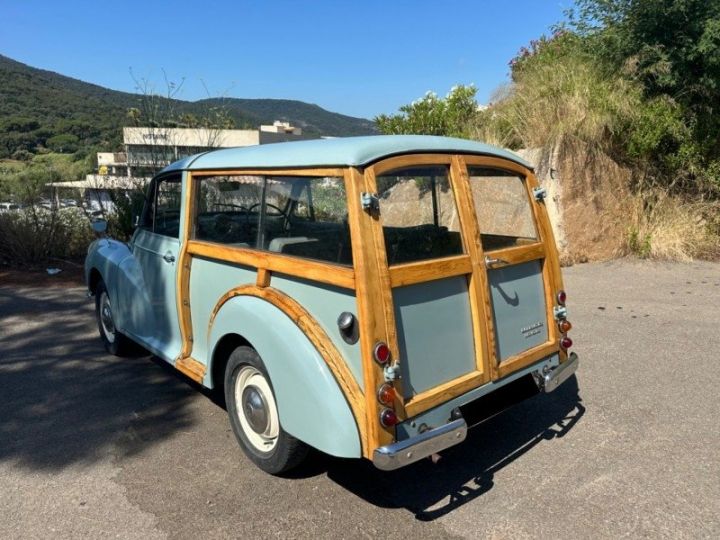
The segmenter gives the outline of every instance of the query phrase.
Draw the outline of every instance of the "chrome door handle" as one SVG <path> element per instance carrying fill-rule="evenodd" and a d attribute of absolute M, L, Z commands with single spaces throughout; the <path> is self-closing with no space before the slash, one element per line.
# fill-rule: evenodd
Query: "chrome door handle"
<path fill-rule="evenodd" d="M 509 264 L 509 262 L 503 259 L 497 258 L 490 258 L 489 256 L 485 256 L 485 257 L 484 261 L 487 268 L 493 268 L 495 265 L 500 264 L 505 265 Z"/>
<path fill-rule="evenodd" d="M 174 263 L 176 259 L 174 255 L 170 252 L 168 250 L 163 256 L 163 260 L 168 263 Z"/>

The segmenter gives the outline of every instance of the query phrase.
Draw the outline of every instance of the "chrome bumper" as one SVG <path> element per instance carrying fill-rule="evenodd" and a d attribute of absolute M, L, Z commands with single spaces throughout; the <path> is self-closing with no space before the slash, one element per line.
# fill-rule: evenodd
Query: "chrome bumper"
<path fill-rule="evenodd" d="M 575 373 L 579 364 L 579 360 L 577 354 L 573 352 L 569 356 L 567 360 L 562 364 L 544 374 L 540 374 L 540 385 L 542 390 L 546 393 L 552 392 Z"/>
<path fill-rule="evenodd" d="M 387 471 L 396 469 L 412 463 L 448 448 L 465 440 L 467 432 L 467 423 L 461 418 L 444 425 L 431 429 L 411 438 L 376 449 L 373 455 L 373 464 L 379 469 Z"/>

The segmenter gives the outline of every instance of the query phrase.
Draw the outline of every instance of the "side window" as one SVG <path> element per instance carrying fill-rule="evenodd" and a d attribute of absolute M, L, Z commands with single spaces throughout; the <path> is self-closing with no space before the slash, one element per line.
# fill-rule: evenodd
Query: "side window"
<path fill-rule="evenodd" d="M 264 180 L 262 176 L 222 176 L 195 177 L 197 182 L 197 211 L 194 223 L 195 228 L 193 237 L 196 239 L 241 247 L 255 247 L 257 238 Z"/>
<path fill-rule="evenodd" d="M 538 239 L 529 197 L 525 185 L 525 179 L 512 172 L 480 167 L 469 167 L 470 185 L 480 229 L 482 245 L 485 251 L 535 243 Z"/>
<path fill-rule="evenodd" d="M 155 179 L 150 186 L 140 226 L 145 229 L 155 233 L 179 239 L 182 182 L 180 175 Z"/>
<path fill-rule="evenodd" d="M 453 192 L 450 185 L 447 166 L 410 167 L 387 172 L 377 177 L 378 192 L 380 201 L 380 213 L 382 221 L 388 260 L 390 265 L 438 258 L 463 254 L 463 248 L 458 215 Z"/>
<path fill-rule="evenodd" d="M 352 260 L 344 184 L 342 178 L 284 177 L 235 175 L 231 176 L 196 176 L 198 193 L 194 235 L 195 239 L 239 247 L 244 247 L 351 266 Z"/>

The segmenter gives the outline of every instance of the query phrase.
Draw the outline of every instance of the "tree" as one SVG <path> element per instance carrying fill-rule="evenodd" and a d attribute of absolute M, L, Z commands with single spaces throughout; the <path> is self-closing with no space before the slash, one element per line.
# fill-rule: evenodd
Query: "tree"
<path fill-rule="evenodd" d="M 683 109 L 683 121 L 692 131 L 697 148 L 682 150 L 688 154 L 699 154 L 710 160 L 720 158 L 720 115 L 717 110 L 720 105 L 720 0 L 576 0 L 577 10 L 571 13 L 571 25 L 590 41 L 589 45 L 611 70 L 620 70 L 642 84 L 646 96 L 650 99 L 668 100 L 679 104 Z"/>
<path fill-rule="evenodd" d="M 47 139 L 46 144 L 51 150 L 62 153 L 74 153 L 78 148 L 78 144 L 79 140 L 77 136 L 70 134 L 59 134 Z"/>
<path fill-rule="evenodd" d="M 391 115 L 380 115 L 374 119 L 380 131 L 386 134 L 419 134 L 461 137 L 468 138 L 470 134 L 479 110 L 479 106 L 475 98 L 477 90 L 473 85 L 466 86 L 460 85 L 452 88 L 445 98 L 441 98 L 431 91 L 421 98 L 408 105 L 401 106 L 399 113 Z"/>

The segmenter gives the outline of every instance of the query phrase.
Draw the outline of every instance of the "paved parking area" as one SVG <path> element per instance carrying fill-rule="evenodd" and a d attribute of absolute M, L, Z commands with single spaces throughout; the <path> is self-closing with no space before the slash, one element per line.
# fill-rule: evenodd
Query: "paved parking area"
<path fill-rule="evenodd" d="M 667 264 L 627 260 L 565 268 L 573 340 L 582 363 L 578 376 L 550 395 L 538 396 L 472 430 L 465 444 L 447 451 L 437 466 L 425 461 L 393 473 L 381 473 L 367 463 L 316 455 L 294 478 L 271 478 L 250 465 L 236 445 L 223 409 L 164 364 L 148 357 L 117 359 L 104 353 L 95 330 L 92 305 L 80 287 L 31 287 L 0 283 L 0 536 L 4 538 L 225 538 L 229 537 L 336 538 L 515 538 L 532 537 L 577 538 L 603 537 L 720 538 L 720 263 Z"/>

